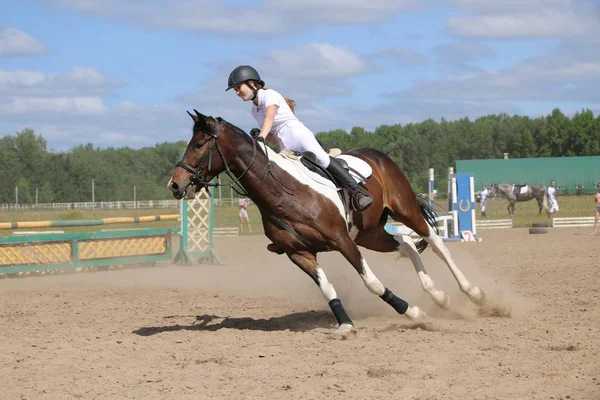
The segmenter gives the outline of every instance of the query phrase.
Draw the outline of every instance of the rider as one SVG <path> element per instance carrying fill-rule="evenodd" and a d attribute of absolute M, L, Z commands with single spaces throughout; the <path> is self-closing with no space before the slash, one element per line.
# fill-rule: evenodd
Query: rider
<path fill-rule="evenodd" d="M 318 143 L 313 133 L 301 122 L 295 116 L 295 102 L 284 97 L 273 89 L 266 89 L 264 83 L 258 73 L 252 66 L 242 65 L 235 68 L 229 76 L 227 90 L 234 89 L 237 96 L 244 100 L 253 102 L 251 113 L 261 128 L 256 140 L 263 141 L 270 135 L 275 137 L 281 149 L 287 149 L 299 152 L 309 151 L 315 154 L 319 165 L 325 168 L 339 181 L 341 185 L 353 191 L 353 207 L 358 211 L 364 211 L 372 202 L 372 197 L 356 183 L 349 173 L 338 160 L 329 156 Z"/>

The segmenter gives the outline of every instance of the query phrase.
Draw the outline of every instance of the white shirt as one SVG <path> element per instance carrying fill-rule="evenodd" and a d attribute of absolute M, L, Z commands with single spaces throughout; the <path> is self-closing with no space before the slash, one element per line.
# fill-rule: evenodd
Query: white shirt
<path fill-rule="evenodd" d="M 281 94 L 271 89 L 259 89 L 257 93 L 258 104 L 252 106 L 251 113 L 258 124 L 261 128 L 265 119 L 265 112 L 267 107 L 271 105 L 276 105 L 277 109 L 275 115 L 273 124 L 270 133 L 277 133 L 286 122 L 293 121 L 298 121 L 285 100 Z"/>
<path fill-rule="evenodd" d="M 548 187 L 547 194 L 548 192 L 548 197 L 549 197 L 551 201 L 555 202 L 556 201 L 555 194 L 555 188 L 551 187 Z"/>
<path fill-rule="evenodd" d="M 483 190 L 480 193 L 480 198 L 482 202 L 486 200 L 488 196 L 488 192 L 487 188 Z"/>
<path fill-rule="evenodd" d="M 247 203 L 246 199 L 240 198 L 239 201 L 239 208 L 242 209 L 246 209 L 247 207 Z"/>

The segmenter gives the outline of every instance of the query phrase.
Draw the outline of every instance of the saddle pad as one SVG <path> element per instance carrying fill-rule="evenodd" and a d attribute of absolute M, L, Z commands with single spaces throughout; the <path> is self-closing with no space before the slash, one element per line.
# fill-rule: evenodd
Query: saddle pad
<path fill-rule="evenodd" d="M 357 171 L 361 175 L 365 178 L 368 178 L 372 173 L 372 169 L 370 165 L 361 159 L 350 155 L 341 154 L 336 157 L 343 160 L 347 162 L 349 167 Z M 363 179 L 351 170 L 350 169 L 350 174 L 355 180 L 358 183 L 362 182 Z"/>
<path fill-rule="evenodd" d="M 520 188 L 520 192 L 518 193 L 523 194 L 527 193 L 528 189 L 527 185 Z M 513 192 L 514 190 L 514 185 L 513 187 Z"/>

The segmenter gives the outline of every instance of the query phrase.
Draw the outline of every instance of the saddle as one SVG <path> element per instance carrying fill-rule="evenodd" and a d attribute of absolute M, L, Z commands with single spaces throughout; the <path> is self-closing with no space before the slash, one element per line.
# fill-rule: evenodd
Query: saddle
<path fill-rule="evenodd" d="M 347 190 L 343 190 L 345 186 L 335 178 L 329 171 L 318 164 L 316 156 L 313 152 L 297 152 L 286 149 L 281 152 L 281 154 L 288 158 L 299 161 L 306 168 L 310 171 L 332 182 L 337 189 L 337 192 L 347 212 L 351 210 L 350 201 L 351 203 L 352 195 Z M 363 181 L 365 182 L 369 182 L 368 178 L 364 176 L 357 170 L 349 166 L 347 161 L 342 158 L 337 156 L 341 154 L 341 149 L 335 148 L 329 150 L 323 143 L 319 142 L 326 151 L 328 151 L 329 156 L 336 159 L 344 168 L 353 173 Z"/>
<path fill-rule="evenodd" d="M 517 199 L 520 193 L 521 189 L 522 188 L 528 185 L 526 184 L 514 184 L 513 189 L 513 193 Z"/>

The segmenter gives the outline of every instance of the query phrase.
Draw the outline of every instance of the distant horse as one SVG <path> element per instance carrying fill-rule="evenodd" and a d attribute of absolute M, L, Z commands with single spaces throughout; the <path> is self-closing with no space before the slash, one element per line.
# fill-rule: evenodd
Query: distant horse
<path fill-rule="evenodd" d="M 188 113 L 194 121 L 193 135 L 168 185 L 175 198 L 192 197 L 196 191 L 215 184 L 208 183 L 221 172 L 225 172 L 246 191 L 245 197 L 250 197 L 260 210 L 266 236 L 273 242 L 266 247 L 270 251 L 285 255 L 313 279 L 324 295 L 338 323 L 336 335 L 343 338 L 354 332 L 354 324 L 344 309 L 334 288 L 317 262 L 317 252 L 339 251 L 358 272 L 368 290 L 380 297 L 397 311 L 412 320 L 423 322 L 427 315 L 417 306 L 411 306 L 384 286 L 374 274 L 356 245 L 380 252 L 397 252 L 411 259 L 424 289 L 440 308 L 449 309 L 451 299 L 445 292 L 436 288 L 434 282 L 427 274 L 419 255 L 429 244 L 433 250 L 448 266 L 462 291 L 477 305 L 485 304 L 485 294 L 479 287 L 472 286 L 455 264 L 441 237 L 437 235 L 435 215 L 427 200 L 416 196 L 404 174 L 390 158 L 377 150 L 364 148 L 352 150 L 340 157 L 352 156 L 364 161 L 373 171 L 362 184 L 374 198 L 371 206 L 361 213 L 346 209 L 335 185 L 328 180 L 318 181 L 301 163 L 278 154 L 243 131 L 223 119 L 204 116 L 194 109 L 195 115 Z M 415 243 L 408 235 L 389 235 L 384 228 L 389 217 L 406 225 L 422 238 Z"/>
<path fill-rule="evenodd" d="M 495 197 L 498 191 L 504 194 L 509 202 L 507 209 L 510 216 L 514 216 L 515 202 L 521 202 L 528 201 L 535 198 L 537 201 L 539 209 L 539 215 L 541 215 L 543 208 L 547 210 L 548 208 L 546 196 L 546 186 L 537 184 L 523 186 L 522 190 L 518 190 L 517 195 L 513 189 L 514 185 L 510 184 L 492 184 L 490 187 L 490 196 Z"/>

